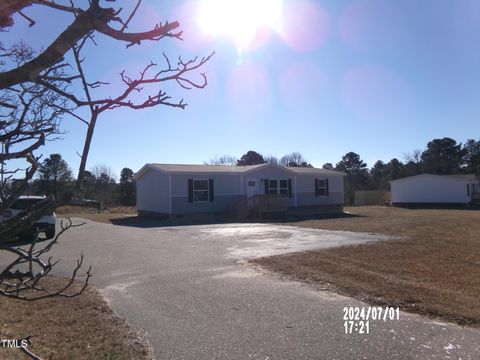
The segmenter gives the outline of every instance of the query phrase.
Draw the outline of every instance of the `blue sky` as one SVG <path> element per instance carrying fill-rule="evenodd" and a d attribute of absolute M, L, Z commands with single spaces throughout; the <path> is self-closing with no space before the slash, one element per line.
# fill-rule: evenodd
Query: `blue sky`
<path fill-rule="evenodd" d="M 480 129 L 480 2 L 476 0 L 331 0 L 327 1 L 283 0 L 276 26 L 262 28 L 243 48 L 232 37 L 221 33 L 207 34 L 199 27 L 199 14 L 206 1 L 171 2 L 145 1 L 131 29 L 146 29 L 154 22 L 180 20 L 184 42 L 170 39 L 125 49 L 124 45 L 97 36 L 98 47 L 91 46 L 85 54 L 91 81 L 98 77 L 112 82 L 114 92 L 119 71 L 136 72 L 151 61 L 162 61 L 162 51 L 171 57 L 216 54 L 203 70 L 209 78 L 209 86 L 203 90 L 185 91 L 171 84 L 166 87 L 174 98 L 184 98 L 189 104 L 186 110 L 161 107 L 138 111 L 120 109 L 103 113 L 98 122 L 89 156 L 87 169 L 101 163 L 110 166 L 118 176 L 124 166 L 136 171 L 147 162 L 172 163 L 199 163 L 224 154 L 239 157 L 249 150 L 279 156 L 298 150 L 316 167 L 326 162 L 337 163 L 346 152 L 356 151 L 371 167 L 376 160 L 388 161 L 414 149 L 423 149 L 429 140 L 447 136 L 462 142 L 469 138 L 479 139 Z M 86 128 L 76 120 L 66 117 L 61 124 L 67 132 L 61 141 L 48 143 L 41 151 L 46 155 L 58 151 L 76 173 Z M 41 40 L 52 38 L 71 20 L 66 18 L 51 20 L 51 11 L 26 11 L 36 16 L 37 24 L 29 30 L 22 19 L 16 19 L 18 26 L 7 35 L 10 41 L 23 37 L 41 47 Z M 244 1 L 248 13 L 255 14 L 254 1 Z M 118 1 L 127 10 L 127 1 Z"/>

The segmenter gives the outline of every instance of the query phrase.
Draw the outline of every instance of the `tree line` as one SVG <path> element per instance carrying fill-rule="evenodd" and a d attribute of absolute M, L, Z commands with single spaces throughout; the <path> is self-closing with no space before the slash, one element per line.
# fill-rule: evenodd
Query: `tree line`
<path fill-rule="evenodd" d="M 375 190 L 388 191 L 390 186 L 389 182 L 399 178 L 426 173 L 443 175 L 472 173 L 480 177 L 480 141 L 469 139 L 463 145 L 450 138 L 433 139 L 428 143 L 424 151 L 416 149 L 409 153 L 402 156 L 403 161 L 394 158 L 387 162 L 380 160 L 376 161 L 373 166 L 369 168 L 360 155 L 354 152 L 347 152 L 334 166 L 331 162 L 323 164 L 322 169 L 346 172 L 345 183 L 345 204 L 352 204 L 355 190 Z M 118 183 L 112 170 L 107 165 L 100 165 L 85 171 L 83 182 L 83 198 L 94 200 L 105 206 L 121 205 L 126 206 L 136 206 L 136 188 L 133 170 L 127 167 L 123 168 Z M 60 154 L 52 154 L 40 164 L 37 177 L 31 181 L 24 193 L 35 194 L 52 195 L 61 203 L 69 203 L 75 200 L 75 180 L 72 175 L 72 171 Z M 216 157 L 203 163 L 213 165 L 232 165 L 241 166 L 271 163 L 281 166 L 292 167 L 313 167 L 300 152 L 288 153 L 281 157 L 276 157 L 272 155 L 263 155 L 255 151 L 250 150 L 239 158 L 227 155 Z M 16 186 L 13 181 L 12 187 Z"/>
<path fill-rule="evenodd" d="M 121 169 L 119 183 L 112 169 L 105 165 L 98 165 L 89 170 L 85 170 L 83 182 L 83 199 L 77 199 L 78 193 L 76 190 L 76 180 L 73 176 L 72 171 L 66 161 L 62 158 L 60 154 L 52 154 L 42 162 L 41 162 L 38 169 L 36 178 L 29 182 L 27 188 L 22 191 L 25 194 L 53 195 L 59 204 L 69 204 L 88 199 L 96 201 L 102 206 L 111 206 L 115 205 L 132 206 L 136 206 L 136 194 L 134 174 L 133 170 L 127 167 Z M 16 191 L 17 182 L 13 180 L 10 184 L 12 193 Z"/>
<path fill-rule="evenodd" d="M 345 183 L 345 204 L 352 204 L 355 190 L 375 190 L 388 191 L 390 187 L 389 181 L 396 179 L 425 173 L 441 175 L 466 174 L 475 174 L 478 178 L 480 174 L 480 140 L 469 139 L 463 144 L 451 138 L 434 139 L 427 143 L 425 150 L 416 149 L 409 153 L 402 155 L 402 161 L 394 158 L 387 162 L 377 160 L 371 168 L 362 160 L 360 155 L 354 152 L 347 152 L 334 166 L 332 162 L 323 164 L 322 169 L 346 172 Z M 251 150 L 238 159 L 232 156 L 226 155 L 209 160 L 204 164 L 221 165 L 253 165 L 265 163 L 271 163 L 282 166 L 313 167 L 299 151 L 287 154 L 280 158 L 270 155 L 263 155 L 255 151 Z"/>
<path fill-rule="evenodd" d="M 254 165 L 266 163 L 271 163 L 282 166 L 299 167 L 313 167 L 304 157 L 300 152 L 293 152 L 285 155 L 279 158 L 272 155 L 263 155 L 255 151 L 250 150 L 239 159 L 233 156 L 225 155 L 218 157 L 217 156 L 203 163 L 206 165 L 234 165 L 239 166 Z"/>

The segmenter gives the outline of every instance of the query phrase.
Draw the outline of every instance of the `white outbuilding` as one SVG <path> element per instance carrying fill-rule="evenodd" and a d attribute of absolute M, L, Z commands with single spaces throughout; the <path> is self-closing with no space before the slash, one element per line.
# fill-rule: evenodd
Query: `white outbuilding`
<path fill-rule="evenodd" d="M 467 204 L 471 202 L 474 197 L 474 194 L 479 192 L 479 182 L 473 174 L 463 175 L 444 175 L 423 174 L 414 176 L 397 179 L 390 182 L 391 186 L 391 200 L 394 205 L 423 204 Z"/>

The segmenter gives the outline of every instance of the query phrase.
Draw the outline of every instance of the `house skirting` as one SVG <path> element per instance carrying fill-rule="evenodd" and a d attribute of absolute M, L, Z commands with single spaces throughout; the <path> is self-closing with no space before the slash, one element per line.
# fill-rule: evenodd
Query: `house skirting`
<path fill-rule="evenodd" d="M 321 205 L 310 206 L 294 207 L 289 207 L 285 215 L 294 216 L 307 216 L 329 214 L 339 214 L 343 213 L 343 204 L 325 204 Z M 141 210 L 137 210 L 138 216 L 150 217 L 159 218 L 165 218 L 170 216 L 191 215 L 199 215 L 206 214 L 228 216 L 228 210 L 214 211 L 203 211 L 184 213 L 173 213 L 172 215 L 158 212 Z"/>
<path fill-rule="evenodd" d="M 305 206 L 288 208 L 287 215 L 294 216 L 310 216 L 314 215 L 333 214 L 338 214 L 343 213 L 343 204 L 321 204 L 323 205 Z"/>
<path fill-rule="evenodd" d="M 412 209 L 452 209 L 465 208 L 470 206 L 470 203 L 413 203 L 405 202 L 401 203 L 399 202 L 395 202 L 391 205 L 398 207 Z"/>

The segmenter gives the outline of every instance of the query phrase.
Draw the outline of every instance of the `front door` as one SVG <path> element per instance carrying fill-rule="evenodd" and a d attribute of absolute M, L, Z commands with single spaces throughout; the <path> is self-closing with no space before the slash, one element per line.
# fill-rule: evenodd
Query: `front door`
<path fill-rule="evenodd" d="M 247 179 L 247 198 L 257 195 L 257 190 L 258 180 L 256 179 Z"/>

